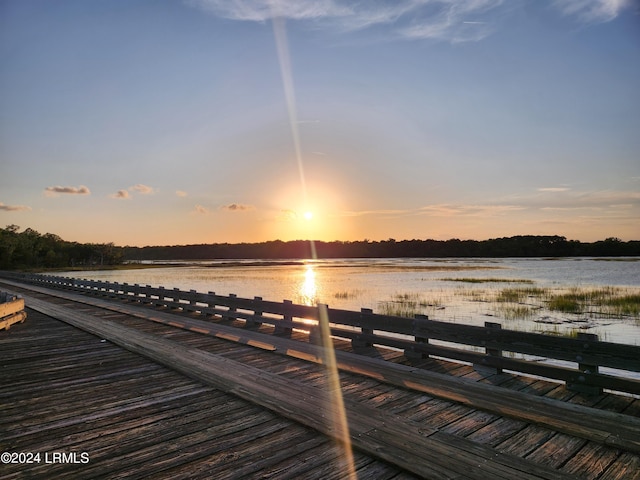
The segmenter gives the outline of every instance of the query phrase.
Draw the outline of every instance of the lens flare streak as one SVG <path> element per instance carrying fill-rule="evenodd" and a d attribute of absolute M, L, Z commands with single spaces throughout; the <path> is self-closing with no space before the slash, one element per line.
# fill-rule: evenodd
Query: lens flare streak
<path fill-rule="evenodd" d="M 349 479 L 357 479 L 349 431 L 340 384 L 337 366 L 330 331 L 328 309 L 326 305 L 318 304 L 319 320 L 322 342 L 324 347 L 326 371 L 329 383 L 330 403 L 327 407 L 327 411 L 332 412 L 333 430 L 336 434 L 337 440 L 341 445 L 343 450 Z M 273 15 L 273 28 L 280 66 L 288 114 L 303 197 L 303 204 L 308 205 L 307 190 L 299 133 L 290 57 L 284 19 Z M 311 255 L 313 259 L 317 258 L 314 240 L 310 240 Z M 311 281 L 315 290 L 315 279 L 311 278 L 305 288 L 311 289 Z"/>

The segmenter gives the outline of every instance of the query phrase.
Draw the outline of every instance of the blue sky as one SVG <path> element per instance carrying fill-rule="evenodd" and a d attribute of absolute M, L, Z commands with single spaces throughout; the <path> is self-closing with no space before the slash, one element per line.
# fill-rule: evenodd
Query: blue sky
<path fill-rule="evenodd" d="M 640 239 L 640 15 L 637 3 L 621 0 L 400 0 L 396 1 L 298 0 L 152 0 L 0 0 L 0 224 L 29 227 L 73 241 L 144 245 L 303 239 L 340 240 L 487 238 L 516 235 L 558 234 L 587 242 L 613 236 L 626 240 Z"/>

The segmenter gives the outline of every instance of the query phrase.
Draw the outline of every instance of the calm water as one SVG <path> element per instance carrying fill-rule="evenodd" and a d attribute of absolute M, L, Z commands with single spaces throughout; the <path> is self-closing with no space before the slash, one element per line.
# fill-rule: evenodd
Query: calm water
<path fill-rule="evenodd" d="M 304 304 L 327 303 L 330 307 L 356 310 L 370 308 L 379 313 L 392 313 L 398 311 L 427 314 L 431 319 L 479 325 L 487 321 L 502 323 L 503 328 L 560 334 L 581 331 L 598 334 L 602 340 L 640 345 L 640 318 L 598 313 L 596 308 L 588 308 L 585 313 L 573 314 L 547 310 L 545 301 L 538 295 L 525 295 L 516 301 L 508 303 L 495 300 L 506 289 L 532 289 L 558 294 L 573 289 L 588 291 L 603 287 L 615 287 L 618 294 L 640 294 L 640 259 L 607 260 L 586 258 L 570 259 L 346 259 L 292 262 L 218 261 L 189 262 L 169 267 L 112 271 L 62 272 L 64 276 L 201 291 L 227 295 L 231 293 L 250 298 L 260 296 L 266 300 L 280 301 L 285 299 Z M 474 283 L 459 280 L 474 279 Z M 491 281 L 475 283 L 482 279 Z"/>

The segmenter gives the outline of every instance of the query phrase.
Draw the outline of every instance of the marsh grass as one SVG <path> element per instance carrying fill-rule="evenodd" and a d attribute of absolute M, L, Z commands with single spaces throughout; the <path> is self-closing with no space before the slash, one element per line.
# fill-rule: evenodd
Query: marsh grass
<path fill-rule="evenodd" d="M 579 289 L 575 288 L 565 293 L 550 295 L 548 299 L 548 309 L 568 313 L 598 313 L 608 315 L 631 316 L 640 316 L 640 293 L 631 293 L 624 289 L 613 287 L 604 287 L 596 289 Z"/>
<path fill-rule="evenodd" d="M 629 294 L 614 298 L 613 298 L 608 301 L 607 306 L 620 313 L 625 315 L 640 316 L 640 294 Z"/>
<path fill-rule="evenodd" d="M 494 301 L 491 295 L 488 291 L 480 289 L 466 289 L 464 288 L 456 290 L 456 295 L 461 296 L 465 298 L 474 302 L 481 302 L 485 303 Z"/>
<path fill-rule="evenodd" d="M 346 300 L 347 299 L 352 299 L 360 297 L 362 293 L 362 291 L 358 290 L 352 290 L 348 291 L 343 291 L 335 292 L 334 294 L 334 298 Z"/>
<path fill-rule="evenodd" d="M 421 314 L 422 310 L 417 308 L 415 305 L 411 305 L 393 302 L 385 301 L 379 303 L 379 313 L 384 315 L 404 317 L 409 318 L 413 318 L 417 314 Z"/>
<path fill-rule="evenodd" d="M 638 289 L 618 287 L 585 288 L 579 287 L 564 290 L 538 287 L 526 285 L 521 287 L 513 287 L 497 289 L 486 288 L 458 288 L 452 294 L 466 301 L 486 303 L 494 316 L 508 320 L 530 320 L 544 312 L 559 312 L 567 314 L 614 317 L 632 317 L 640 320 L 640 293 Z M 377 303 L 379 313 L 386 315 L 407 317 L 411 318 L 418 314 L 424 314 L 435 308 L 444 308 L 445 298 L 429 298 L 419 293 L 396 293 L 390 300 Z"/>
<path fill-rule="evenodd" d="M 441 299 L 427 299 L 417 293 L 405 293 L 401 294 L 395 294 L 390 301 L 383 301 L 378 303 L 378 308 L 381 314 L 385 315 L 407 317 L 411 318 L 418 314 L 424 314 L 427 309 L 440 307 L 444 304 Z"/>
<path fill-rule="evenodd" d="M 516 319 L 530 319 L 541 309 L 570 314 L 584 314 L 608 316 L 623 316 L 640 317 L 640 293 L 623 288 L 607 286 L 598 288 L 572 288 L 567 291 L 553 291 L 548 288 L 529 287 L 519 288 L 508 288 L 498 291 L 492 301 L 497 303 L 494 310 L 496 315 L 509 320 Z"/>
<path fill-rule="evenodd" d="M 548 308 L 553 311 L 558 311 L 566 313 L 580 313 L 581 309 L 579 304 L 577 300 L 574 296 L 567 294 L 560 295 L 556 295 L 549 299 L 548 304 Z"/>
<path fill-rule="evenodd" d="M 463 277 L 461 278 L 442 278 L 438 280 L 443 281 L 447 281 L 469 283 L 477 283 L 475 284 L 484 283 L 523 283 L 530 284 L 535 283 L 531 280 L 525 279 L 515 279 L 493 278 L 481 278 Z"/>
<path fill-rule="evenodd" d="M 522 288 L 509 288 L 500 290 L 495 297 L 495 301 L 499 303 L 516 304 L 534 304 L 552 311 L 574 314 L 582 314 L 587 313 L 611 316 L 640 316 L 640 293 L 623 288 L 607 286 L 598 288 L 581 288 L 575 287 L 563 292 L 554 292 L 547 288 L 530 287 Z M 507 309 L 517 310 L 511 307 Z"/>
<path fill-rule="evenodd" d="M 526 305 L 512 304 L 500 304 L 495 309 L 495 315 L 508 320 L 516 320 L 529 319 L 535 316 L 538 310 Z"/>
<path fill-rule="evenodd" d="M 516 303 L 522 303 L 526 299 L 533 297 L 533 298 L 540 297 L 546 294 L 549 290 L 537 287 L 525 287 L 523 288 L 509 288 L 501 290 L 495 297 L 495 301 L 499 302 Z"/>

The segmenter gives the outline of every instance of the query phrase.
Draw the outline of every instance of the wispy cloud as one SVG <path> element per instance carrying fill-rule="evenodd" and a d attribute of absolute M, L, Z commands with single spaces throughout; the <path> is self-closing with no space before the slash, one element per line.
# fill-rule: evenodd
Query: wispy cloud
<path fill-rule="evenodd" d="M 416 216 L 432 216 L 443 217 L 466 216 L 494 216 L 524 209 L 526 207 L 518 205 L 502 205 L 498 204 L 494 205 L 480 205 L 476 204 L 472 205 L 458 204 L 434 204 L 424 206 L 419 208 L 409 209 L 352 211 L 348 211 L 342 212 L 341 216 L 350 217 L 370 216 L 393 217 Z"/>
<path fill-rule="evenodd" d="M 542 187 L 537 189 L 537 191 L 542 192 L 563 192 L 568 191 L 571 189 L 567 187 Z"/>
<path fill-rule="evenodd" d="M 190 4 L 224 18 L 240 21 L 264 22 L 277 17 L 288 20 L 312 22 L 317 26 L 342 31 L 357 31 L 382 26 L 386 26 L 395 38 L 417 38 L 449 41 L 454 43 L 479 40 L 490 34 L 492 30 L 489 19 L 483 16 L 502 6 L 505 0 L 397 0 L 393 2 L 365 2 L 353 0 L 249 0 L 239 1 L 217 0 L 185 0 Z"/>
<path fill-rule="evenodd" d="M 286 209 L 285 210 L 281 210 L 276 217 L 277 220 L 284 221 L 290 221 L 295 220 L 298 216 L 297 212 L 293 211 L 295 210 Z"/>
<path fill-rule="evenodd" d="M 529 208 L 551 210 L 581 210 L 585 209 L 602 210 L 613 208 L 619 208 L 621 205 L 640 208 L 640 192 L 619 190 L 604 190 L 582 191 L 561 187 L 537 188 L 537 194 L 519 195 L 510 197 L 504 201 Z"/>
<path fill-rule="evenodd" d="M 46 187 L 44 194 L 47 196 L 54 197 L 60 194 L 84 195 L 88 195 L 92 192 L 85 186 L 82 185 L 78 187 L 66 186 L 54 186 Z"/>
<path fill-rule="evenodd" d="M 128 191 L 126 190 L 119 190 L 119 191 L 111 195 L 110 194 L 110 198 L 119 199 L 128 199 L 131 197 Z"/>
<path fill-rule="evenodd" d="M 386 209 L 381 209 L 377 210 L 371 210 L 349 211 L 344 211 L 340 213 L 340 216 L 345 217 L 351 217 L 374 216 L 394 216 L 409 215 L 415 212 L 415 210 Z"/>
<path fill-rule="evenodd" d="M 276 18 L 311 23 L 314 27 L 343 32 L 351 32 L 384 27 L 389 38 L 427 39 L 458 43 L 479 41 L 492 34 L 503 15 L 523 6 L 523 2 L 504 0 L 397 0 L 393 1 L 323 0 L 184 0 L 187 4 L 195 6 L 220 17 L 237 21 L 266 22 Z M 632 4 L 633 0 L 553 0 L 552 7 L 561 14 L 586 23 L 599 23 L 611 21 Z"/>
<path fill-rule="evenodd" d="M 124 189 L 119 189 L 116 193 L 109 195 L 110 198 L 117 199 L 128 199 L 132 198 L 131 192 L 138 193 L 142 195 L 149 195 L 155 193 L 154 188 L 143 184 L 137 184 Z"/>
<path fill-rule="evenodd" d="M 228 18 L 234 20 L 264 22 L 275 17 L 297 20 L 320 19 L 330 17 L 340 17 L 350 15 L 352 10 L 349 6 L 340 6 L 336 0 L 242 0 L 238 1 L 220 0 L 186 0 L 186 3 L 197 6 L 224 18 Z"/>
<path fill-rule="evenodd" d="M 490 217 L 509 213 L 527 208 L 521 205 L 480 204 L 438 204 L 421 207 L 419 213 L 425 215 L 450 217 L 457 216 Z"/>
<path fill-rule="evenodd" d="M 602 23 L 610 21 L 614 19 L 626 8 L 631 6 L 632 0 L 554 0 L 554 5 L 563 15 L 573 16 L 586 23 Z"/>
<path fill-rule="evenodd" d="M 131 199 L 132 195 L 130 192 L 138 193 L 142 195 L 149 195 L 155 193 L 155 191 L 152 187 L 142 184 L 136 184 L 125 189 L 121 189 L 114 193 L 108 196 L 111 198 L 123 200 L 124 199 Z"/>
<path fill-rule="evenodd" d="M 7 211 L 11 212 L 20 211 L 30 211 L 31 207 L 20 205 L 7 205 L 1 202 L 0 203 L 0 211 Z"/>
<path fill-rule="evenodd" d="M 187 197 L 188 195 L 188 193 L 184 191 L 178 190 L 175 192 L 176 196 L 181 197 Z"/>
<path fill-rule="evenodd" d="M 130 191 L 135 191 L 137 192 L 145 195 L 154 193 L 154 189 L 152 187 L 142 184 L 137 184 L 129 188 Z"/>
<path fill-rule="evenodd" d="M 192 213 L 203 215 L 205 215 L 209 214 L 209 209 L 203 206 L 198 204 L 199 205 L 195 205 L 194 210 L 193 209 Z"/>
<path fill-rule="evenodd" d="M 413 18 L 409 25 L 399 30 L 401 35 L 414 39 L 430 39 L 448 41 L 452 43 L 458 43 L 482 40 L 494 32 L 494 21 L 505 2 L 501 0 L 466 0 L 457 2 L 441 1 L 431 1 L 419 2 L 420 8 L 410 12 Z"/>
<path fill-rule="evenodd" d="M 220 210 L 234 212 L 241 212 L 255 210 L 255 207 L 251 205 L 240 204 L 236 203 L 231 203 L 233 204 L 224 205 L 220 207 Z"/>

